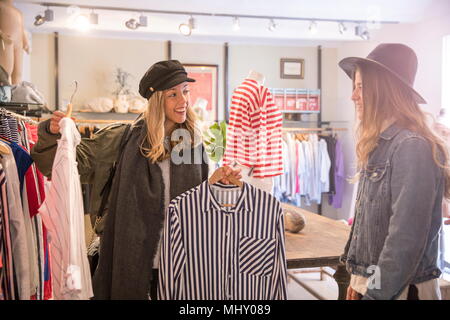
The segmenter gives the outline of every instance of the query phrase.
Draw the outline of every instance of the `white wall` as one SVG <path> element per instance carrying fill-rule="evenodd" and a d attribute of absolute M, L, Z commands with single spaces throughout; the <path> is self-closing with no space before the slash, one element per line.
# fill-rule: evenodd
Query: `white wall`
<path fill-rule="evenodd" d="M 110 96 L 115 89 L 115 80 L 114 76 L 117 68 L 121 68 L 131 74 L 130 82 L 130 88 L 137 93 L 139 81 L 143 75 L 152 64 L 158 61 L 166 59 L 166 54 L 165 43 L 161 41 L 117 39 L 62 35 L 59 44 L 60 70 L 60 103 L 70 98 L 73 90 L 73 80 L 78 80 L 79 84 L 79 90 L 74 104 L 74 108 L 78 108 L 87 100 L 95 97 L 104 96 Z"/>
<path fill-rule="evenodd" d="M 223 100 L 224 90 L 223 82 L 224 76 L 224 45 L 219 43 L 210 44 L 205 43 L 172 42 L 172 59 L 176 59 L 185 64 L 203 64 L 218 65 L 218 120 L 224 120 L 224 98 Z"/>
<path fill-rule="evenodd" d="M 296 47 L 261 45 L 237 45 L 230 44 L 229 51 L 229 74 L 230 94 L 239 85 L 248 74 L 250 70 L 255 70 L 265 75 L 265 84 L 267 87 L 280 88 L 298 88 L 317 89 L 317 47 Z M 305 59 L 304 79 L 280 79 L 280 58 L 294 58 Z"/>
<path fill-rule="evenodd" d="M 39 91 L 41 91 L 45 98 L 49 107 L 54 110 L 55 102 L 55 81 L 54 75 L 55 71 L 54 56 L 54 46 L 53 35 L 48 33 L 38 34 L 32 34 L 30 61 L 29 70 L 31 82 L 35 84 Z"/>

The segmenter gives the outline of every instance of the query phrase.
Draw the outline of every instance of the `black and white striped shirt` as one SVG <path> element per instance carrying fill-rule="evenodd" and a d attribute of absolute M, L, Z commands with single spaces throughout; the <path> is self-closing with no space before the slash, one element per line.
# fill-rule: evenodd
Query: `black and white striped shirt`
<path fill-rule="evenodd" d="M 235 186 L 219 184 L 210 185 L 207 180 L 200 185 L 186 192 L 172 200 L 166 213 L 159 268 L 158 298 L 163 300 L 202 299 L 236 300 L 245 299 L 286 299 L 286 278 L 287 272 L 285 254 L 284 219 L 281 204 L 271 195 L 246 183 L 242 189 Z M 223 203 L 233 203 L 235 207 L 224 207 Z"/>

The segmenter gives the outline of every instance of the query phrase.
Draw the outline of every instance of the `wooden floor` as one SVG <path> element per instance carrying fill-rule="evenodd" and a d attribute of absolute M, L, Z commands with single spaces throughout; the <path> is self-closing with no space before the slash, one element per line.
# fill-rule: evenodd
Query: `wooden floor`
<path fill-rule="evenodd" d="M 325 275 L 324 274 L 322 282 L 320 279 L 320 272 L 306 273 L 298 273 L 292 274 L 297 270 L 287 270 L 290 274 L 315 291 L 317 295 L 321 296 L 324 300 L 336 300 L 338 296 L 338 288 L 336 283 L 332 277 Z M 288 300 L 320 300 L 310 293 L 289 276 L 288 278 Z M 444 279 L 439 279 L 441 290 L 442 300 L 450 300 L 450 275 L 445 275 Z M 334 270 L 330 268 L 324 268 L 328 273 L 333 274 Z M 318 270 L 316 269 L 296 269 L 299 270 Z"/>
<path fill-rule="evenodd" d="M 323 280 L 320 280 L 320 272 L 302 273 L 295 273 L 295 271 L 306 270 L 311 271 L 318 270 L 316 267 L 311 269 L 296 269 L 288 270 L 288 273 L 294 277 L 299 280 L 311 289 L 315 291 L 317 295 L 321 296 L 324 300 L 337 300 L 338 296 L 338 287 L 334 279 L 327 275 L 323 275 Z M 317 297 L 308 292 L 305 288 L 300 285 L 293 279 L 289 275 L 288 280 L 288 300 L 319 300 Z M 335 273 L 333 269 L 325 267 L 324 269 L 331 274 Z"/>

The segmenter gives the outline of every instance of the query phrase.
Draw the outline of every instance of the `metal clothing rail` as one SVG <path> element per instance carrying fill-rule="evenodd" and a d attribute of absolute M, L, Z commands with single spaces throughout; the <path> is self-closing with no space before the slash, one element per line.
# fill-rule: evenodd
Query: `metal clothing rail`
<path fill-rule="evenodd" d="M 75 119 L 74 122 L 77 123 L 86 123 L 99 124 L 103 124 L 122 123 L 132 123 L 136 121 L 134 120 L 118 120 L 120 119 L 114 120 L 96 119 Z"/>
<path fill-rule="evenodd" d="M 3 103 L 0 103 L 0 108 L 2 108 L 10 112 L 13 112 L 17 114 L 21 114 L 23 116 L 33 117 L 40 118 L 42 115 L 43 107 L 44 106 L 40 104 L 28 103 L 4 102 L 1 102 Z"/>
<path fill-rule="evenodd" d="M 282 128 L 282 131 L 285 132 L 319 132 L 326 131 L 330 132 L 335 131 L 346 131 L 349 129 L 345 128 L 330 128 L 326 127 L 328 128 Z"/>
<path fill-rule="evenodd" d="M 12 117 L 16 119 L 17 120 L 26 122 L 33 125 L 37 125 L 39 123 L 35 119 L 40 117 L 42 112 L 39 108 L 39 110 L 30 110 L 29 111 L 27 107 L 9 107 L 5 104 L 0 104 L 0 114 L 3 115 L 7 115 Z M 23 115 L 15 112 L 21 112 L 25 113 Z"/>

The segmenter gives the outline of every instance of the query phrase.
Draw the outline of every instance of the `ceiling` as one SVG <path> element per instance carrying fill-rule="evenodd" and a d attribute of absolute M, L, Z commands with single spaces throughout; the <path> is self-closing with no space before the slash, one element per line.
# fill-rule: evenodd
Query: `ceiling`
<path fill-rule="evenodd" d="M 342 34 L 338 31 L 338 22 L 321 22 L 320 19 L 344 20 L 370 20 L 403 23 L 414 23 L 420 21 L 432 12 L 436 2 L 447 0 L 332 0 L 279 0 L 275 1 L 253 0 L 230 0 L 224 1 L 208 0 L 171 0 L 167 1 L 153 0 L 129 0 L 125 1 L 113 0 L 106 1 L 98 0 L 54 0 L 53 2 L 71 5 L 76 4 L 102 7 L 131 8 L 137 11 L 116 11 L 94 10 L 99 16 L 99 24 L 92 27 L 87 34 L 124 35 L 128 37 L 177 39 L 200 39 L 224 41 L 275 40 L 296 41 L 301 40 L 364 41 L 355 34 L 355 23 L 346 22 L 347 31 Z M 232 31 L 232 17 L 193 15 L 197 26 L 190 37 L 180 36 L 178 26 L 189 19 L 189 15 L 185 14 L 180 15 L 148 13 L 144 13 L 148 18 L 148 26 L 129 31 L 123 23 L 130 18 L 138 19 L 140 15 L 139 9 L 206 13 L 213 14 L 245 15 L 271 17 L 279 17 L 317 19 L 317 31 L 314 35 L 309 31 L 310 21 L 300 21 L 280 19 L 273 19 L 278 27 L 273 31 L 268 30 L 269 19 L 240 18 L 240 31 Z M 77 32 L 69 22 L 69 16 L 67 7 L 50 7 L 54 12 L 54 20 L 37 27 L 33 25 L 36 14 L 43 14 L 46 7 L 38 5 L 44 1 L 28 0 L 13 1 L 24 15 L 26 27 L 30 32 Z M 376 33 L 384 24 L 368 24 L 371 33 Z M 91 10 L 81 8 L 81 13 L 89 14 Z"/>

